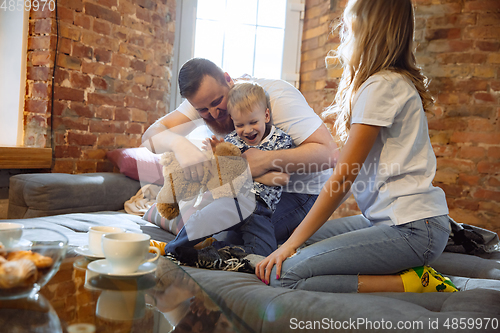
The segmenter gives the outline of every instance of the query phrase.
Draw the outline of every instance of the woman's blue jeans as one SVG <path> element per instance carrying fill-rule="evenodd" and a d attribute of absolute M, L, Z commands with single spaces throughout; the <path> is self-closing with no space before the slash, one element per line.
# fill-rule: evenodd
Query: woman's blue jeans
<path fill-rule="evenodd" d="M 415 221 L 400 225 L 373 224 L 361 215 L 327 221 L 306 243 L 307 246 L 298 250 L 296 254 L 284 261 L 280 278 L 276 280 L 276 267 L 272 270 L 270 285 L 304 290 L 328 292 L 358 292 L 358 275 L 383 275 L 394 274 L 409 268 L 430 264 L 442 253 L 447 243 L 450 231 L 449 226 L 449 217 L 445 215 Z"/>

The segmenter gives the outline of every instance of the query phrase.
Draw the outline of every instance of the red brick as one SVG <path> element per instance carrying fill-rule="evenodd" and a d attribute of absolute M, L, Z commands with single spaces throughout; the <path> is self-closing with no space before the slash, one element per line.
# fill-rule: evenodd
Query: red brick
<path fill-rule="evenodd" d="M 44 66 L 51 65 L 53 64 L 54 54 L 50 51 L 34 51 L 30 54 L 32 54 L 31 58 L 31 62 L 33 66 Z"/>
<path fill-rule="evenodd" d="M 469 132 L 454 132 L 451 138 L 451 142 L 464 143 L 475 143 L 494 144 L 498 144 L 500 141 L 500 133 L 491 133 Z"/>
<path fill-rule="evenodd" d="M 465 209 L 468 210 L 473 211 L 477 211 L 479 208 L 479 202 L 477 201 L 472 200 L 468 199 L 456 199 L 454 203 L 457 208 Z"/>
<path fill-rule="evenodd" d="M 474 160 L 478 160 L 484 158 L 486 155 L 486 149 L 482 147 L 466 146 L 460 147 L 460 148 L 458 156 L 460 158 Z"/>
<path fill-rule="evenodd" d="M 155 10 L 157 5 L 156 4 L 154 1 L 150 0 L 132 0 L 132 4 L 133 3 L 143 8 L 149 9 L 151 10 Z"/>
<path fill-rule="evenodd" d="M 108 89 L 108 85 L 107 81 L 99 77 L 94 77 L 92 80 L 92 82 L 96 90 L 104 90 L 104 91 Z"/>
<path fill-rule="evenodd" d="M 64 87 L 55 87 L 54 90 L 54 99 L 64 100 L 77 101 L 83 102 L 84 100 L 84 91 L 82 90 L 75 89 Z"/>
<path fill-rule="evenodd" d="M 98 137 L 97 141 L 97 145 L 100 147 L 114 147 L 115 145 L 115 134 L 100 134 Z"/>
<path fill-rule="evenodd" d="M 475 163 L 471 161 L 463 159 L 443 158 L 441 158 L 437 160 L 437 169 L 441 170 L 442 169 L 447 169 L 447 168 L 458 171 L 463 172 L 470 172 L 474 170 L 475 168 Z"/>
<path fill-rule="evenodd" d="M 475 42 L 476 49 L 477 47 L 480 51 L 495 52 L 496 52 L 500 50 L 500 43 L 495 41 L 496 42 L 490 41 L 481 41 L 479 40 Z"/>
<path fill-rule="evenodd" d="M 59 0 L 58 2 L 59 6 L 74 10 L 77 12 L 82 12 L 83 10 L 83 5 L 82 0 Z"/>
<path fill-rule="evenodd" d="M 146 22 L 150 23 L 152 22 L 151 17 L 151 11 L 148 10 L 140 7 L 139 6 L 136 10 L 136 17 L 140 20 L 146 21 Z"/>
<path fill-rule="evenodd" d="M 72 88 L 81 89 L 85 89 L 89 87 L 90 87 L 91 79 L 89 75 L 83 74 L 76 72 L 72 72 L 70 75 L 70 80 L 71 86 Z"/>
<path fill-rule="evenodd" d="M 31 67 L 27 67 L 27 78 L 28 80 L 41 81 L 47 81 L 51 72 L 49 67 L 44 67 L 38 66 L 34 67 L 30 66 Z"/>
<path fill-rule="evenodd" d="M 68 101 L 55 101 L 53 102 L 54 106 L 54 110 L 53 115 L 61 115 L 65 112 L 68 107 L 69 103 Z"/>
<path fill-rule="evenodd" d="M 55 34 L 56 32 L 56 25 L 54 21 L 55 20 L 48 18 L 50 19 L 46 19 L 36 20 L 35 23 L 34 32 L 37 34 Z"/>
<path fill-rule="evenodd" d="M 461 29 L 459 28 L 452 28 L 448 29 L 427 29 L 426 32 L 426 37 L 424 37 L 428 40 L 447 39 L 456 39 L 460 38 L 461 34 Z"/>
<path fill-rule="evenodd" d="M 89 93 L 88 96 L 88 103 L 90 104 L 105 105 L 124 106 L 124 100 L 123 96 L 115 94 L 105 94 L 93 93 Z"/>
<path fill-rule="evenodd" d="M 61 53 L 64 54 L 70 55 L 71 53 L 73 42 L 72 40 L 65 38 L 61 38 L 63 37 L 59 38 L 58 49 L 58 53 L 61 54 Z"/>
<path fill-rule="evenodd" d="M 142 110 L 132 108 L 131 111 L 130 116 L 130 120 L 133 122 L 140 122 L 144 123 L 147 122 L 147 112 Z"/>
<path fill-rule="evenodd" d="M 33 100 L 29 99 L 25 101 L 25 111 L 27 112 L 44 114 L 47 113 L 48 107 L 48 101 L 44 100 Z"/>
<path fill-rule="evenodd" d="M 153 89 L 149 89 L 149 99 L 161 101 L 165 100 L 167 96 L 166 92 L 158 90 Z"/>
<path fill-rule="evenodd" d="M 113 53 L 112 56 L 112 64 L 113 66 L 124 67 L 130 67 L 130 59 L 126 56 L 121 54 L 115 53 Z"/>
<path fill-rule="evenodd" d="M 103 106 L 101 106 L 97 108 L 96 112 L 95 117 L 100 119 L 113 120 L 114 111 L 115 107 Z"/>
<path fill-rule="evenodd" d="M 53 170 L 52 168 L 52 172 L 59 173 L 73 173 L 75 168 L 74 161 L 68 160 L 55 160 Z"/>
<path fill-rule="evenodd" d="M 87 105 L 83 104 L 85 103 L 71 102 L 70 110 L 72 114 L 74 114 L 78 116 L 87 118 L 91 118 L 95 115 L 94 114 L 92 106 Z"/>
<path fill-rule="evenodd" d="M 102 149 L 88 149 L 83 152 L 83 154 L 85 159 L 98 160 L 102 160 L 106 158 L 106 150 Z"/>
<path fill-rule="evenodd" d="M 131 62 L 131 68 L 132 68 L 138 71 L 145 72 L 146 72 L 146 63 L 142 61 L 135 59 L 134 58 Z"/>
<path fill-rule="evenodd" d="M 477 168 L 478 172 L 483 173 L 492 174 L 499 173 L 500 171 L 500 163 L 495 163 L 484 161 L 480 161 L 477 166 Z"/>
<path fill-rule="evenodd" d="M 119 81 L 115 81 L 115 91 L 118 93 L 123 93 L 127 94 L 131 92 L 130 91 L 134 83 L 130 81 L 117 80 Z"/>
<path fill-rule="evenodd" d="M 112 52 L 101 48 L 96 48 L 94 51 L 95 60 L 98 62 L 109 63 L 111 62 L 112 54 Z"/>
<path fill-rule="evenodd" d="M 98 63 L 90 63 L 84 62 L 82 66 L 82 72 L 85 73 L 90 74 L 94 74 L 102 77 L 107 76 L 111 77 L 116 79 L 119 78 L 119 70 L 117 67 L 111 66 L 106 65 Z"/>
<path fill-rule="evenodd" d="M 479 92 L 474 94 L 474 99 L 476 102 L 477 103 L 497 103 L 497 98 L 495 94 Z"/>
<path fill-rule="evenodd" d="M 490 147 L 488 148 L 488 152 L 487 154 L 488 158 L 495 160 L 500 160 L 500 147 Z"/>
<path fill-rule="evenodd" d="M 98 161 L 96 165 L 96 172 L 113 172 L 114 168 L 114 165 L 109 161 Z"/>
<path fill-rule="evenodd" d="M 85 13 L 94 17 L 103 19 L 117 25 L 120 25 L 121 21 L 121 17 L 120 13 L 117 12 L 106 8 L 101 6 L 96 5 L 92 3 L 85 3 L 84 8 L 85 6 Z"/>
<path fill-rule="evenodd" d="M 458 118 L 446 118 L 442 119 L 438 119 L 434 120 L 428 122 L 428 125 L 429 129 L 436 130 L 465 130 L 467 127 L 467 123 L 465 120 Z"/>
<path fill-rule="evenodd" d="M 90 47 L 86 45 L 79 43 L 74 43 L 72 51 L 72 56 L 79 58 L 88 59 L 92 59 L 93 53 L 93 49 Z"/>
<path fill-rule="evenodd" d="M 472 175 L 468 174 L 460 173 L 458 179 L 458 184 L 461 185 L 477 186 L 478 185 L 480 180 L 480 176 L 476 175 Z"/>
<path fill-rule="evenodd" d="M 89 30 L 91 26 L 91 17 L 82 13 L 78 13 L 78 11 L 75 15 L 74 23 L 75 25 L 83 28 Z"/>
<path fill-rule="evenodd" d="M 48 98 L 50 92 L 48 84 L 43 82 L 35 82 L 32 87 L 31 96 L 29 97 L 36 99 L 44 99 Z"/>
<path fill-rule="evenodd" d="M 109 8 L 116 7 L 118 6 L 117 0 L 97 0 L 97 3 L 101 5 L 105 6 Z"/>
<path fill-rule="evenodd" d="M 58 19 L 64 22 L 73 24 L 74 20 L 75 11 L 68 8 L 62 7 L 64 6 L 59 6 L 58 9 Z"/>
<path fill-rule="evenodd" d="M 97 19 L 95 19 L 94 22 L 93 27 L 93 31 L 100 34 L 109 35 L 111 34 L 111 24 L 108 22 Z"/>
<path fill-rule="evenodd" d="M 135 108 L 146 111 L 151 111 L 156 109 L 156 102 L 147 100 L 147 99 L 138 98 L 127 95 L 126 97 L 125 95 L 125 105 L 128 107 Z"/>
<path fill-rule="evenodd" d="M 465 5 L 464 10 L 467 11 L 480 11 L 497 10 L 497 12 L 500 8 L 500 3 L 496 0 L 479 0 L 475 1 L 469 1 L 465 2 Z"/>
<path fill-rule="evenodd" d="M 79 41 L 81 36 L 81 29 L 72 25 L 65 23 L 61 23 L 59 26 L 59 35 L 60 37 L 64 37 L 75 41 Z"/>
<path fill-rule="evenodd" d="M 489 186 L 500 187 L 500 179 L 496 177 L 490 177 L 488 180 L 488 184 Z"/>
<path fill-rule="evenodd" d="M 79 173 L 95 173 L 96 171 L 96 162 L 92 161 L 77 161 L 76 164 L 76 172 Z M 67 294 L 74 294 L 74 292 L 70 292 Z"/>
<path fill-rule="evenodd" d="M 475 27 L 467 27 L 464 32 L 463 38 L 470 39 L 494 39 L 498 40 L 500 37 L 500 28 L 499 30 L 497 26 L 479 26 Z"/>
<path fill-rule="evenodd" d="M 500 201 L 500 192 L 482 189 L 478 189 L 474 192 L 473 196 L 474 198 L 481 199 L 490 200 L 498 202 Z"/>
<path fill-rule="evenodd" d="M 54 36 L 34 36 L 28 38 L 28 50 L 37 50 L 52 49 L 53 44 L 55 47 L 55 43 L 56 37 Z"/>
<path fill-rule="evenodd" d="M 79 158 L 81 155 L 81 151 L 80 147 L 74 146 L 56 146 L 55 149 L 55 157 L 58 158 Z"/>
<path fill-rule="evenodd" d="M 472 78 L 471 79 L 463 80 L 464 81 L 457 80 L 455 88 L 460 91 L 466 93 L 478 91 L 486 91 L 488 88 L 488 80 Z"/>
<path fill-rule="evenodd" d="M 78 133 L 73 131 L 69 131 L 68 134 L 68 142 L 70 145 L 87 146 L 91 146 L 95 144 L 97 140 L 97 136 L 93 134 L 89 133 Z"/>
<path fill-rule="evenodd" d="M 63 54 L 59 54 L 57 60 L 57 64 L 58 66 L 74 70 L 80 70 L 82 62 L 79 57 L 70 56 Z"/>
<path fill-rule="evenodd" d="M 69 83 L 69 73 L 67 70 L 57 67 L 55 72 L 54 81 L 55 84 L 60 86 L 64 85 L 64 81 L 67 80 Z"/>
<path fill-rule="evenodd" d="M 143 127 L 141 124 L 135 123 L 129 123 L 126 133 L 135 134 L 141 134 L 144 132 Z"/>
<path fill-rule="evenodd" d="M 146 87 L 139 85 L 134 85 L 131 90 L 131 93 L 135 96 L 141 98 L 147 98 L 148 96 L 148 92 L 146 88 Z"/>
<path fill-rule="evenodd" d="M 119 50 L 120 41 L 112 37 L 106 36 L 92 32 L 85 32 L 82 37 L 82 43 L 89 46 L 94 47 L 101 47 L 115 52 Z"/>
<path fill-rule="evenodd" d="M 51 6 L 49 6 L 49 3 L 46 3 L 45 7 L 42 3 L 38 3 L 41 5 L 39 5 L 37 10 L 35 10 L 35 6 L 33 6 L 31 11 L 30 12 L 30 19 L 38 19 L 51 18 L 55 18 L 55 13 L 53 9 L 51 10 Z"/>
<path fill-rule="evenodd" d="M 125 108 L 116 108 L 115 111 L 115 119 L 118 120 L 129 121 L 130 119 L 130 113 L 129 109 Z"/>

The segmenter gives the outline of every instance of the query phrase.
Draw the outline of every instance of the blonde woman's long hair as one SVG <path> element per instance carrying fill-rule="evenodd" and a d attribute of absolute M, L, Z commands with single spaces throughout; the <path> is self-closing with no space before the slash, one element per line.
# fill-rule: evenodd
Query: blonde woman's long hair
<path fill-rule="evenodd" d="M 402 74 L 413 82 L 422 100 L 424 111 L 428 111 L 434 101 L 427 88 L 427 79 L 416 65 L 416 60 L 413 50 L 414 16 L 411 0 L 350 0 L 344 12 L 341 32 L 341 43 L 335 52 L 331 51 L 327 58 L 332 57 L 338 58 L 343 68 L 343 72 L 335 98 L 331 106 L 321 114 L 326 121 L 335 118 L 335 127 L 337 140 L 341 146 L 346 142 L 349 134 L 352 111 L 352 101 L 355 94 L 363 83 L 372 75 L 383 70 L 388 70 Z"/>

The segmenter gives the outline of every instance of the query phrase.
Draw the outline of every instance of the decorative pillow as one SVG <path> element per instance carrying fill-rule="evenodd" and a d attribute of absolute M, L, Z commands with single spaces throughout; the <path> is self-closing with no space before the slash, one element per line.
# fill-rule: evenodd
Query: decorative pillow
<path fill-rule="evenodd" d="M 175 235 L 182 229 L 183 225 L 183 220 L 180 215 L 173 219 L 169 220 L 161 216 L 158 212 L 156 206 L 155 202 L 147 211 L 142 218 L 147 221 L 152 223 L 169 232 Z"/>
<path fill-rule="evenodd" d="M 153 183 L 159 185 L 163 185 L 164 179 L 162 172 L 162 166 L 158 163 L 162 154 L 154 154 L 144 147 L 138 148 L 126 148 L 111 150 L 106 153 L 108 159 L 119 169 L 121 173 L 133 179 L 148 183 Z"/>

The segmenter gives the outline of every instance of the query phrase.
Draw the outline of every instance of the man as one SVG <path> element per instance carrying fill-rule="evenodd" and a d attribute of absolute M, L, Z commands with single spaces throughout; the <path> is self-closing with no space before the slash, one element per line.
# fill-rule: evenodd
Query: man
<path fill-rule="evenodd" d="M 273 151 L 263 151 L 256 149 L 248 149 L 243 156 L 247 159 L 253 178 L 272 170 L 291 174 L 290 182 L 284 187 L 283 194 L 272 219 L 278 243 L 284 242 L 303 219 L 314 203 L 324 183 L 329 177 L 338 153 L 337 148 L 328 130 L 319 117 L 308 105 L 305 99 L 299 91 L 284 81 L 251 78 L 266 90 L 270 97 L 271 111 L 274 125 L 291 136 L 297 148 Z M 186 178 L 199 179 L 203 178 L 203 163 L 207 161 L 205 155 L 184 137 L 198 126 L 205 124 L 219 137 L 234 131 L 234 125 L 226 110 L 228 90 L 234 85 L 233 79 L 208 59 L 194 58 L 185 63 L 179 73 L 180 95 L 187 99 L 174 111 L 156 121 L 143 135 L 143 146 L 157 153 L 172 151 L 183 168 Z"/>

